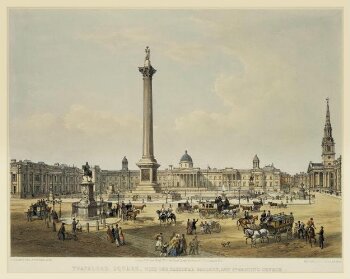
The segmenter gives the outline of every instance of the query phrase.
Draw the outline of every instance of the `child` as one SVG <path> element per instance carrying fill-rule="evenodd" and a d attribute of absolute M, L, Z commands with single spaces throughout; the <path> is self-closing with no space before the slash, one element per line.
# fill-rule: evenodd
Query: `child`
<path fill-rule="evenodd" d="M 162 256 L 166 257 L 168 252 L 168 250 L 167 252 L 168 243 L 164 243 L 161 248 L 161 251 L 160 256 Z"/>

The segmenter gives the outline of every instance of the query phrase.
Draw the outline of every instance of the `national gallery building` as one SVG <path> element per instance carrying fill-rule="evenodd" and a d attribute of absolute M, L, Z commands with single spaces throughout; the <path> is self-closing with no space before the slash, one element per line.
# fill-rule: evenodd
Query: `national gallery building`
<path fill-rule="evenodd" d="M 170 166 L 164 170 L 158 170 L 157 175 L 158 183 L 162 192 L 171 191 L 183 193 L 190 193 L 210 191 L 234 193 L 239 189 L 244 193 L 249 191 L 254 193 L 277 192 L 281 190 L 282 184 L 288 184 L 291 176 L 282 172 L 272 164 L 261 168 L 259 159 L 256 154 L 252 162 L 252 168 L 246 169 L 241 169 L 227 168 L 223 169 L 209 168 L 203 169 L 194 167 L 193 160 L 186 150 L 179 162 L 177 167 Z M 64 164 L 56 164 L 52 166 L 46 164 L 42 162 L 34 163 L 28 160 L 21 161 L 11 160 L 11 195 L 18 197 L 47 196 L 51 188 L 54 193 L 58 195 L 70 195 L 80 193 L 80 187 L 82 172 L 80 168 L 68 166 Z M 140 179 L 140 170 L 129 170 L 128 165 L 128 161 L 126 157 L 122 158 L 121 170 L 103 170 L 98 166 L 92 166 L 93 179 L 96 195 L 110 193 L 132 193 L 139 183 Z"/>

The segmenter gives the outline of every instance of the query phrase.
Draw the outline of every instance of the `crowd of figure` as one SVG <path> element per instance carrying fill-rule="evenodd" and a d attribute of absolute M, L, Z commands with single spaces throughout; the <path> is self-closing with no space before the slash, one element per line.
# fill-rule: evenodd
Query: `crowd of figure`
<path fill-rule="evenodd" d="M 79 221 L 74 218 L 73 219 L 71 226 L 72 224 L 72 238 L 75 240 L 77 240 L 77 232 L 82 232 L 82 226 Z M 67 234 L 64 221 L 63 223 L 62 221 L 60 229 L 58 231 L 57 236 L 59 240 L 66 240 Z"/>
<path fill-rule="evenodd" d="M 226 196 L 224 200 L 221 196 L 219 196 L 214 199 L 216 200 L 214 200 L 217 205 L 217 209 L 219 213 L 220 212 L 223 210 L 227 210 L 229 207 L 230 203 L 227 197 Z"/>
<path fill-rule="evenodd" d="M 312 238 L 316 243 L 316 237 L 315 239 L 316 233 L 315 234 L 316 229 L 315 224 L 313 219 L 312 217 L 307 221 L 306 226 L 303 221 L 298 221 L 295 225 L 294 230 L 295 228 L 295 233 L 298 237 L 300 239 L 307 239 L 311 242 Z M 324 234 L 324 227 L 320 225 L 320 230 L 317 234 L 319 235 L 319 246 L 322 250 L 324 247 L 324 239 L 325 241 Z"/>
<path fill-rule="evenodd" d="M 160 252 L 160 256 L 166 257 L 167 256 L 172 257 L 190 255 L 198 255 L 199 253 L 199 242 L 197 236 L 193 236 L 195 237 L 187 244 L 186 238 L 184 233 L 181 235 L 174 232 L 171 237 L 170 236 L 169 242 L 165 242 L 164 237 L 165 236 L 161 233 L 157 234 L 155 237 L 156 242 L 155 246 L 155 250 Z M 189 250 L 188 252 L 188 248 L 189 246 Z"/>
<path fill-rule="evenodd" d="M 112 225 L 107 227 L 107 238 L 111 243 L 115 243 L 117 247 L 121 246 L 126 244 L 124 234 L 121 226 L 120 228 L 118 224 L 115 225 L 117 226 Z"/>
<path fill-rule="evenodd" d="M 114 206 L 114 207 L 110 209 L 109 213 L 109 217 L 121 217 L 126 215 L 128 211 L 133 211 L 134 207 L 130 200 L 129 201 L 128 203 L 125 203 L 123 200 L 120 205 L 119 202 L 115 205 Z"/>
<path fill-rule="evenodd" d="M 272 220 L 272 216 L 270 211 L 269 209 L 266 213 L 266 209 L 265 211 L 264 209 L 260 217 L 260 222 L 263 223 L 267 223 Z"/>

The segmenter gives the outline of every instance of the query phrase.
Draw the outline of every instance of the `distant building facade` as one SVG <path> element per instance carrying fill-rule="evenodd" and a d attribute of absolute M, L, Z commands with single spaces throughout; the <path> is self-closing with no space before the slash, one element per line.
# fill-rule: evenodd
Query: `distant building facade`
<path fill-rule="evenodd" d="M 336 194 L 340 196 L 342 191 L 341 174 L 341 167 L 342 161 L 340 155 L 336 160 L 335 155 L 335 144 L 334 140 L 332 136 L 332 128 L 330 118 L 329 99 L 327 99 L 326 119 L 324 129 L 324 135 L 322 141 L 322 163 L 316 163 L 310 162 L 307 170 L 308 176 L 308 184 L 311 190 L 316 191 Z"/>
<path fill-rule="evenodd" d="M 30 197 L 45 196 L 49 194 L 50 188 L 52 189 L 53 193 L 61 195 L 79 193 L 80 191 L 80 186 L 82 175 L 82 170 L 76 167 L 72 167 L 62 164 L 57 163 L 53 165 L 48 165 L 43 162 L 34 163 L 29 160 L 19 161 L 12 159 L 10 165 L 10 190 L 12 196 L 22 198 Z"/>
<path fill-rule="evenodd" d="M 240 189 L 242 193 L 250 191 L 255 193 L 276 192 L 281 191 L 281 185 L 285 185 L 284 178 L 286 174 L 275 168 L 273 164 L 261 168 L 259 158 L 255 155 L 251 169 L 244 169 L 226 168 L 222 169 L 210 168 L 203 169 L 194 167 L 193 160 L 186 150 L 185 153 L 180 159 L 178 167 L 173 167 L 171 164 L 168 169 L 158 171 L 158 182 L 162 191 L 185 191 L 192 192 L 201 191 L 234 192 Z M 64 164 L 48 165 L 42 162 L 34 163 L 28 160 L 20 161 L 12 160 L 10 169 L 11 183 L 11 195 L 17 197 L 48 196 L 51 187 L 55 194 L 62 195 L 80 193 L 80 186 L 82 174 L 82 170 L 76 167 L 70 167 Z M 122 165 L 120 170 L 103 170 L 98 166 L 92 166 L 93 181 L 95 184 L 95 192 L 96 196 L 109 192 L 132 193 L 139 183 L 139 170 L 130 170 L 128 167 L 128 161 L 125 156 L 122 160 Z"/>
<path fill-rule="evenodd" d="M 256 193 L 276 192 L 281 190 L 281 183 L 284 183 L 282 179 L 286 174 L 275 168 L 273 164 L 260 168 L 260 160 L 256 155 L 253 160 L 253 167 L 250 169 L 241 169 L 227 168 L 221 169 L 211 168 L 203 169 L 195 167 L 191 156 L 186 152 L 180 159 L 178 167 L 174 167 L 171 165 L 166 170 L 158 170 L 158 182 L 162 191 L 218 191 L 227 191 L 231 192 L 236 191 L 240 188 L 242 192 L 248 191 L 252 191 Z M 131 192 L 135 189 L 139 182 L 139 170 L 129 170 L 126 157 L 122 161 L 122 170 L 101 170 L 93 166 L 93 172 L 98 179 L 94 189 L 101 189 L 102 193 L 111 192 Z"/>
<path fill-rule="evenodd" d="M 307 187 L 309 187 L 309 176 L 308 174 L 304 172 L 299 172 L 301 173 L 298 173 L 293 176 L 292 185 L 294 187 L 298 187 L 300 188 L 304 186 Z"/>

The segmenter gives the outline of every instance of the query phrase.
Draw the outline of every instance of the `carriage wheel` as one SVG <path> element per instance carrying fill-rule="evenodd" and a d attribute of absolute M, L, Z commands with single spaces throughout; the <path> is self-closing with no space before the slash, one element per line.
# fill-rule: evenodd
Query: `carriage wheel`
<path fill-rule="evenodd" d="M 221 231 L 221 225 L 218 223 L 216 223 L 214 229 L 214 230 L 216 233 L 220 233 Z"/>
<path fill-rule="evenodd" d="M 182 213 L 182 209 L 178 208 L 176 208 L 176 213 L 181 214 Z"/>

